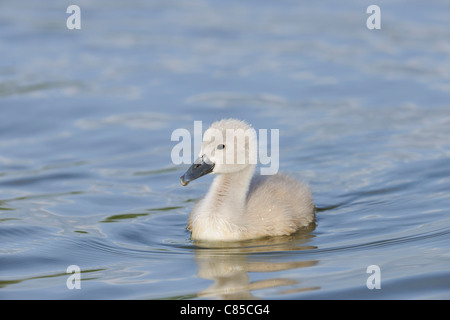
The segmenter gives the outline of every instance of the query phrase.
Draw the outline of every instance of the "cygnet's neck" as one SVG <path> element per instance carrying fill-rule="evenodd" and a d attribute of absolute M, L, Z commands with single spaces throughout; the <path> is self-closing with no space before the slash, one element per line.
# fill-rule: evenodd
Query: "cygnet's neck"
<path fill-rule="evenodd" d="M 210 188 L 203 201 L 202 211 L 208 214 L 212 218 L 224 221 L 233 225 L 241 225 L 245 223 L 246 199 L 255 166 L 253 165 L 248 165 L 247 167 L 240 171 L 232 173 L 225 173 L 217 174 Z"/>

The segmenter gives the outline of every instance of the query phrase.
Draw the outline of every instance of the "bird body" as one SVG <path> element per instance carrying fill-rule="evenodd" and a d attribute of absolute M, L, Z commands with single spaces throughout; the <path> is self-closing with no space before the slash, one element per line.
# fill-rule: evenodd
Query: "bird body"
<path fill-rule="evenodd" d="M 250 137 L 242 148 L 233 143 L 219 144 L 215 141 L 203 141 L 202 148 L 198 159 L 181 178 L 181 184 L 186 185 L 191 181 L 205 174 L 213 173 L 217 175 L 205 197 L 194 206 L 189 218 L 188 228 L 192 234 L 192 238 L 196 240 L 221 241 L 234 241 L 273 236 L 289 235 L 313 222 L 315 217 L 315 208 L 311 194 L 307 186 L 283 174 L 267 175 L 254 175 L 255 164 L 247 159 L 245 163 L 225 163 L 219 160 L 224 158 L 224 150 L 232 148 L 238 152 L 248 152 L 251 144 L 256 142 L 256 138 Z M 214 123 L 209 130 L 214 129 L 226 135 L 230 128 L 247 130 L 251 127 L 245 122 L 233 119 L 226 119 Z M 225 137 L 222 141 L 227 141 Z"/>

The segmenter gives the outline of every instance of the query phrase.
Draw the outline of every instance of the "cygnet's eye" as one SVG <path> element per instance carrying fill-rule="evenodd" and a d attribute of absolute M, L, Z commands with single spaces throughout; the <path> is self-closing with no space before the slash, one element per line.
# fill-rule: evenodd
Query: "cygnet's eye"
<path fill-rule="evenodd" d="M 225 145 L 223 144 L 219 144 L 217 147 L 218 150 L 221 150 L 225 148 Z"/>

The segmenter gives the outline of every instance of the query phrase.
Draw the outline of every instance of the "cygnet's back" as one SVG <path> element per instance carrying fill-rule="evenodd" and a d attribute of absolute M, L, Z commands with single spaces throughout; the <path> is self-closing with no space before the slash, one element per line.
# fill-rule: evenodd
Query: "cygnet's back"
<path fill-rule="evenodd" d="M 267 236 L 288 235 L 296 232 L 299 228 L 307 226 L 314 221 L 315 216 L 314 212 L 315 208 L 312 196 L 307 186 L 283 174 L 263 176 L 259 175 L 253 177 L 247 196 L 246 214 L 248 223 L 249 233 L 253 234 L 258 237 Z"/>

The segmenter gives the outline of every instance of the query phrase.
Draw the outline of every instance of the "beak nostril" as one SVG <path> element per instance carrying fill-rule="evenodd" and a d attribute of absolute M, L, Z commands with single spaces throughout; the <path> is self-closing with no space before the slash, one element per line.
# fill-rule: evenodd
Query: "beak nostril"
<path fill-rule="evenodd" d="M 208 174 L 212 172 L 214 168 L 214 163 L 213 163 L 209 161 L 203 161 L 208 159 L 206 156 L 201 158 L 196 159 L 189 169 L 186 172 L 181 178 L 181 184 L 184 186 L 188 184 L 189 182 L 194 180 L 204 175 Z"/>

